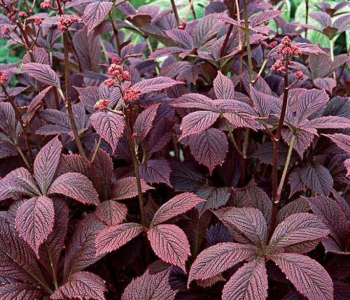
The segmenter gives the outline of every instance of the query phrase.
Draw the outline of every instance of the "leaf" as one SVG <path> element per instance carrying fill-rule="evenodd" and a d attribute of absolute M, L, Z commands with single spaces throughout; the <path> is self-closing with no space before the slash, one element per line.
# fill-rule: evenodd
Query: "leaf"
<path fill-rule="evenodd" d="M 133 198 L 137 196 L 138 194 L 137 188 L 136 177 L 127 177 L 125 178 L 119 179 L 115 185 L 113 187 L 112 194 L 111 196 L 112 200 L 121 200 Z M 145 181 L 141 179 L 141 185 L 143 194 L 144 193 L 149 190 L 154 189 L 154 188 L 148 185 Z"/>
<path fill-rule="evenodd" d="M 254 27 L 271 20 L 275 19 L 280 16 L 283 12 L 279 10 L 269 10 L 271 11 L 262 12 L 255 16 L 250 20 L 250 26 Z"/>
<path fill-rule="evenodd" d="M 185 164 L 183 163 L 175 162 L 171 162 L 172 173 L 171 174 L 171 181 L 172 185 L 177 192 L 188 191 L 194 191 L 201 187 L 205 182 L 205 178 L 201 173 L 197 172 Z"/>
<path fill-rule="evenodd" d="M 111 2 L 101 2 L 98 1 L 91 3 L 86 6 L 82 18 L 85 24 L 87 25 L 88 29 L 88 34 L 97 26 L 103 22 L 111 10 L 113 3 Z"/>
<path fill-rule="evenodd" d="M 182 229 L 175 225 L 166 224 L 162 224 L 154 227 L 148 230 L 147 235 L 150 242 L 152 248 L 156 255 L 161 259 L 166 262 L 179 267 L 186 273 L 186 268 L 185 264 L 187 259 L 189 255 L 191 255 L 189 242 L 185 234 Z"/>
<path fill-rule="evenodd" d="M 328 101 L 329 101 L 329 97 L 325 91 L 323 90 L 319 90 L 313 89 L 311 90 L 306 90 L 301 93 L 298 98 L 298 107 L 296 111 L 297 124 L 301 123 L 313 114 L 322 108 L 324 108 Z"/>
<path fill-rule="evenodd" d="M 135 223 L 124 223 L 124 224 L 108 227 L 104 229 L 97 235 L 95 245 L 96 243 L 96 255 L 99 256 L 113 251 L 118 249 L 130 241 L 143 232 L 143 226 L 139 224 Z"/>
<path fill-rule="evenodd" d="M 322 134 L 327 137 L 333 142 L 341 149 L 347 153 L 350 153 L 350 136 L 345 134 L 337 133 L 333 133 L 335 134 Z"/>
<path fill-rule="evenodd" d="M 310 300 L 333 300 L 333 284 L 331 278 L 323 267 L 316 261 L 306 256 L 298 254 L 288 253 L 282 253 L 271 258 L 277 265 L 292 283 L 298 291 Z"/>
<path fill-rule="evenodd" d="M 90 214 L 81 221 L 77 225 L 68 245 L 66 252 L 64 264 L 64 278 L 67 279 L 72 274 L 82 270 L 93 264 L 101 258 L 96 255 L 95 240 L 96 236 L 102 229 L 106 227 L 104 223 L 97 218 L 95 214 Z"/>
<path fill-rule="evenodd" d="M 27 242 L 34 251 L 37 256 L 39 256 L 39 248 L 41 244 L 45 241 L 53 229 L 54 221 L 54 208 L 52 200 L 46 197 L 42 196 L 32 198 L 24 202 L 19 208 L 17 212 L 16 219 L 16 229 L 21 237 Z"/>
<path fill-rule="evenodd" d="M 10 144 L 4 143 L 0 141 L 0 159 L 1 159 L 13 156 L 17 156 L 18 154 L 17 150 L 16 150 L 15 146 L 14 146 Z"/>
<path fill-rule="evenodd" d="M 58 288 L 51 296 L 50 299 L 55 299 L 59 300 L 65 298 L 92 299 L 101 300 L 105 300 L 104 291 L 106 290 L 104 282 L 100 277 L 92 273 L 88 272 L 78 272 L 71 275 L 66 283 Z"/>
<path fill-rule="evenodd" d="M 201 215 L 206 211 L 212 209 L 217 209 L 226 204 L 229 199 L 231 195 L 231 193 L 230 189 L 226 188 L 217 188 L 210 186 L 206 185 L 202 185 L 196 192 L 197 195 L 201 198 L 206 200 L 208 200 L 199 204 L 198 204 L 197 208 Z"/>
<path fill-rule="evenodd" d="M 25 63 L 27 64 L 23 64 L 23 68 L 24 72 L 28 74 L 30 76 L 43 83 L 52 86 L 59 87 L 60 85 L 60 81 L 58 76 L 56 72 L 52 70 L 52 69 L 49 65 L 45 64 L 35 63 Z"/>
<path fill-rule="evenodd" d="M 115 151 L 119 140 L 122 136 L 124 131 L 125 123 L 124 119 L 120 116 L 110 112 L 95 112 L 90 118 L 91 123 L 94 128 L 99 135 L 105 140 L 109 143 L 113 151 Z"/>
<path fill-rule="evenodd" d="M 164 89 L 166 89 L 179 84 L 183 84 L 183 83 L 172 79 L 168 77 L 161 76 L 157 76 L 156 78 L 147 79 L 139 82 L 133 85 L 132 87 L 135 88 L 140 88 L 141 90 L 140 96 L 141 95 L 152 92 L 158 92 Z"/>
<path fill-rule="evenodd" d="M 226 153 L 228 152 L 228 144 L 226 135 L 221 131 L 215 128 L 211 128 L 201 133 L 190 136 L 188 140 L 188 144 L 190 148 L 192 154 L 197 161 L 202 164 L 208 167 L 211 174 L 217 165 L 221 165 L 224 161 L 226 157 Z"/>
<path fill-rule="evenodd" d="M 196 111 L 198 112 L 193 112 L 185 116 L 182 120 L 181 126 L 182 134 L 180 138 L 181 139 L 182 139 L 188 136 L 201 133 L 211 127 L 216 121 L 220 116 L 220 114 L 216 112 L 208 111 Z"/>
<path fill-rule="evenodd" d="M 210 110 L 218 112 L 219 111 L 216 105 L 216 101 L 214 101 L 211 99 L 203 95 L 195 93 L 190 93 L 184 95 L 177 99 L 172 104 L 173 107 L 180 108 L 193 108 L 205 110 Z"/>
<path fill-rule="evenodd" d="M 43 90 L 36 96 L 33 98 L 28 107 L 27 111 L 25 115 L 23 115 L 23 121 L 26 123 L 30 123 L 35 114 L 40 108 L 42 106 L 42 102 L 44 98 L 45 98 L 47 94 L 51 89 L 53 87 L 49 86 Z"/>
<path fill-rule="evenodd" d="M 267 226 L 266 221 L 263 216 L 260 210 L 253 208 L 248 208 L 224 208 L 215 212 L 214 212 L 217 216 L 230 230 L 231 225 L 242 235 L 252 243 L 258 247 L 262 247 L 266 244 L 267 240 Z"/>
<path fill-rule="evenodd" d="M 62 175 L 57 178 L 52 184 L 47 194 L 61 194 L 67 196 L 80 202 L 85 204 L 98 205 L 99 201 L 97 192 L 89 179 L 85 176 L 79 173 L 70 172 Z"/>
<path fill-rule="evenodd" d="M 1 185 L 1 189 L 0 200 L 6 199 L 17 193 L 25 194 L 31 197 L 40 195 L 41 194 L 37 185 L 29 171 L 22 167 L 12 171 L 8 174 L 0 181 Z"/>
<path fill-rule="evenodd" d="M 308 121 L 304 122 L 301 126 L 301 128 L 305 130 L 320 129 L 335 129 L 350 128 L 350 120 L 346 118 L 334 116 L 327 116 L 325 117 L 321 117 Z"/>
<path fill-rule="evenodd" d="M 5 300 L 34 300 L 41 299 L 43 296 L 43 292 L 38 287 L 31 285 L 33 284 L 14 282 L 16 283 L 7 284 L 0 286 L 0 299 Z"/>
<path fill-rule="evenodd" d="M 136 133 L 136 139 L 139 144 L 142 142 L 152 128 L 153 122 L 157 114 L 158 109 L 160 105 L 161 104 L 156 104 L 151 106 L 146 109 L 140 114 L 138 116 L 135 122 L 134 129 L 134 133 Z"/>
<path fill-rule="evenodd" d="M 103 202 L 99 204 L 96 210 L 96 214 L 98 218 L 109 226 L 114 226 L 119 224 L 123 222 L 123 221 L 126 217 L 128 211 L 126 205 L 117 202 L 115 201 L 109 200 Z"/>
<path fill-rule="evenodd" d="M 227 77 L 223 75 L 219 70 L 218 73 L 216 77 L 213 82 L 215 94 L 218 99 L 234 99 L 234 85 L 232 81 Z"/>
<path fill-rule="evenodd" d="M 311 214 L 305 213 L 296 213 L 286 218 L 283 222 L 278 225 L 273 234 L 270 240 L 269 245 L 270 249 L 274 249 L 280 247 L 286 248 L 297 244 L 301 249 L 304 243 L 315 241 L 325 238 L 329 233 L 328 228 L 315 216 Z"/>
<path fill-rule="evenodd" d="M 157 211 L 154 216 L 152 221 L 152 225 L 155 226 L 159 224 L 167 221 L 174 217 L 184 213 L 190 210 L 195 207 L 200 203 L 205 202 L 205 201 L 194 194 L 186 192 L 188 193 L 183 193 L 174 197 L 161 206 Z"/>
<path fill-rule="evenodd" d="M 194 46 L 194 42 L 193 39 L 190 34 L 185 31 L 186 30 L 174 29 L 170 29 L 172 30 L 168 30 L 165 32 L 167 36 L 173 40 L 175 42 L 186 48 L 191 50 Z"/>
<path fill-rule="evenodd" d="M 267 292 L 268 286 L 267 272 L 264 260 L 258 259 L 251 262 L 247 263 L 236 272 L 225 285 L 223 291 L 222 300 L 265 300 L 268 296 Z"/>
<path fill-rule="evenodd" d="M 8 278 L 13 279 L 32 284 L 37 284 L 44 283 L 45 281 L 33 252 L 25 242 L 19 238 L 15 231 L 15 229 L 8 224 L 7 220 L 0 219 L 0 268 L 1 276 Z"/>
<path fill-rule="evenodd" d="M 239 263 L 243 261 L 250 261 L 253 259 L 255 259 L 258 251 L 258 247 L 251 245 L 244 245 L 236 243 L 220 243 L 206 249 L 199 254 L 194 262 L 191 267 L 189 274 L 188 284 L 194 280 L 201 280 L 208 279 L 221 273 L 225 271 Z"/>
<path fill-rule="evenodd" d="M 169 281 L 170 273 L 170 268 L 161 271 L 154 274 L 148 269 L 142 276 L 135 279 L 127 286 L 121 298 L 121 300 L 171 300 L 175 300 L 175 298 L 177 291 L 173 289 Z"/>
<path fill-rule="evenodd" d="M 309 210 L 309 206 L 307 200 L 303 198 L 299 198 L 297 199 L 292 201 L 280 209 L 277 215 L 277 223 L 280 223 L 288 217 L 294 214 L 299 213 L 305 213 Z"/>
<path fill-rule="evenodd" d="M 49 188 L 52 182 L 59 163 L 61 153 L 62 149 L 62 145 L 57 136 L 44 146 L 37 155 L 34 162 L 34 176 L 43 195 L 46 195 L 47 191 Z"/>
<path fill-rule="evenodd" d="M 69 210 L 64 200 L 56 198 L 54 202 L 53 201 L 54 207 L 55 218 L 52 232 L 49 235 L 46 241 L 41 246 L 39 250 L 40 260 L 41 264 L 52 274 L 52 272 L 56 272 L 59 260 L 60 259 L 62 250 L 65 248 L 65 242 L 67 233 L 69 218 Z"/>
<path fill-rule="evenodd" d="M 147 161 L 147 163 L 142 164 L 139 166 L 140 170 L 140 174 L 141 178 L 147 182 L 152 184 L 157 183 L 164 183 L 168 185 L 169 186 L 171 186 L 170 179 L 170 177 L 171 169 L 168 161 L 162 158 L 158 159 L 151 159 Z"/>
<path fill-rule="evenodd" d="M 321 195 L 328 196 L 330 191 L 333 186 L 333 179 L 328 169 L 323 166 L 319 164 L 311 164 L 309 163 L 301 169 L 300 173 L 301 179 L 305 186 L 312 190 Z"/>
<path fill-rule="evenodd" d="M 337 202 L 331 199 L 321 196 L 316 197 L 307 199 L 311 209 L 314 213 L 325 225 L 331 232 L 332 237 L 335 239 L 340 246 L 344 246 L 346 249 L 350 236 L 350 227 L 347 219 L 345 214 L 337 203 Z"/>

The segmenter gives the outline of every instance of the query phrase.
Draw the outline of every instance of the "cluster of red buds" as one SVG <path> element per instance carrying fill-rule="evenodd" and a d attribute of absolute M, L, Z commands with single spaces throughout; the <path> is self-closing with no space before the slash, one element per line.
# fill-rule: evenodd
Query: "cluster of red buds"
<path fill-rule="evenodd" d="M 139 97 L 141 93 L 142 92 L 140 88 L 136 88 L 130 87 L 125 90 L 125 93 L 123 98 L 125 102 L 128 102 L 135 101 L 139 100 Z"/>
<path fill-rule="evenodd" d="M 35 18 L 34 21 L 35 24 L 39 26 L 42 24 L 42 19 L 38 18 Z"/>
<path fill-rule="evenodd" d="M 110 100 L 106 99 L 102 99 L 98 101 L 97 101 L 94 106 L 93 108 L 96 110 L 98 110 L 102 111 L 106 109 L 110 103 Z"/>
<path fill-rule="evenodd" d="M 268 48 L 272 49 L 276 47 L 278 44 L 278 42 L 276 41 L 272 41 L 272 42 L 268 44 Z"/>
<path fill-rule="evenodd" d="M 295 77 L 299 80 L 303 78 L 303 74 L 302 71 L 298 71 L 295 73 Z"/>
<path fill-rule="evenodd" d="M 79 18 L 75 15 L 62 15 L 60 18 L 60 24 L 59 22 L 57 29 L 63 32 L 68 30 L 68 26 L 69 27 L 73 24 L 79 22 Z"/>
<path fill-rule="evenodd" d="M 0 85 L 2 85 L 8 81 L 9 79 L 6 73 L 2 71 L 0 71 Z"/>
<path fill-rule="evenodd" d="M 5 36 L 9 34 L 10 32 L 10 31 L 9 27 L 5 26 L 7 27 L 3 27 L 2 32 L 3 35 Z"/>
<path fill-rule="evenodd" d="M 130 75 L 128 71 L 124 71 L 122 65 L 121 67 L 120 62 L 118 58 L 113 58 L 112 60 L 112 64 L 110 65 L 108 69 L 108 74 L 113 77 L 104 81 L 104 84 L 108 86 L 108 87 L 112 87 L 117 86 L 120 82 L 125 81 L 131 81 L 131 79 Z"/>
<path fill-rule="evenodd" d="M 281 47 L 277 50 L 277 54 L 282 55 L 282 58 L 278 59 L 270 69 L 273 71 L 278 72 L 284 75 L 286 74 L 288 65 L 289 65 L 291 57 L 294 56 L 298 56 L 302 54 L 301 50 L 297 47 L 293 46 L 291 41 L 288 37 L 284 37 L 281 42 Z M 274 47 L 276 47 L 276 44 L 274 44 Z M 273 41 L 271 44 L 274 43 Z"/>
<path fill-rule="evenodd" d="M 40 8 L 43 9 L 51 9 L 52 7 L 52 5 L 51 0 L 45 0 L 40 4 Z"/>
<path fill-rule="evenodd" d="M 1 7 L 5 10 L 7 11 L 7 17 L 12 21 L 10 22 L 14 22 L 19 18 L 20 18 L 24 19 L 28 17 L 28 15 L 26 12 L 22 11 L 20 11 L 16 6 L 15 8 L 15 3 L 18 1 L 15 1 L 11 3 L 6 4 L 1 1 L 0 6 Z"/>

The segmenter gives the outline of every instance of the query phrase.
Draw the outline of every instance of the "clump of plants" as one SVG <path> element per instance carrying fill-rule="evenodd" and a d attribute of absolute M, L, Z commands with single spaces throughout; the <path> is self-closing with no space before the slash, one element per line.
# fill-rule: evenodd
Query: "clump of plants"
<path fill-rule="evenodd" d="M 332 6 L 325 4 L 307 16 L 304 24 L 286 21 L 279 3 L 260 0 L 212 1 L 205 7 L 204 16 L 199 18 L 193 2 L 185 3 L 186 14 L 180 14 L 176 3 L 171 0 L 167 10 L 148 4 L 137 8 L 127 1 L 57 0 L 32 1 L 0 0 L 0 38 L 19 56 L 20 62 L 0 65 L 0 300 L 72 299 L 173 300 L 275 300 L 350 300 L 350 98 L 350 55 L 335 43 L 350 27 L 349 3 L 345 2 Z M 307 38 L 313 30 L 329 38 L 329 49 L 312 44 Z M 311 26 L 309 16 L 319 24 Z"/>

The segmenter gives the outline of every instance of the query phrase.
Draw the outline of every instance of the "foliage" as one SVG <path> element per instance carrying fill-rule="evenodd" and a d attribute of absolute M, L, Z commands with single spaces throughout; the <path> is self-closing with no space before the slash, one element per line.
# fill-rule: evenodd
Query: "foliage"
<path fill-rule="evenodd" d="M 320 2 L 316 12 L 309 2 L 298 1 L 298 5 L 309 5 L 309 17 L 300 16 L 295 3 L 258 0 L 226 1 L 190 1 L 187 5 L 172 0 L 168 10 L 163 2 L 70 0 L 18 1 L 0 0 L 0 42 L 5 45 L 0 73 L 0 299 L 10 300 L 59 299 L 185 300 L 190 299 L 256 300 L 273 299 L 345 300 L 350 298 L 349 272 L 350 220 L 349 188 L 350 182 L 350 57 L 340 42 L 350 28 L 349 4 L 343 1 L 333 6 Z M 323 37 L 323 43 L 315 44 L 315 32 Z"/>

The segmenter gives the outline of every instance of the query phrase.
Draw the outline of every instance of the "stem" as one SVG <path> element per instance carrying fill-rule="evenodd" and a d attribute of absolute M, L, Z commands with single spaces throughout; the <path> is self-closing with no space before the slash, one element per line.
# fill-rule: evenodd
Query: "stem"
<path fill-rule="evenodd" d="M 230 140 L 241 158 L 244 159 L 245 159 L 245 156 L 244 155 L 240 150 L 236 142 L 231 129 L 227 120 L 225 119 L 226 128 L 227 128 Z"/>
<path fill-rule="evenodd" d="M 247 9 L 246 0 L 243 0 L 244 19 L 245 25 L 244 29 L 245 33 L 245 42 L 247 49 L 247 54 L 249 73 L 250 81 L 253 82 L 253 68 L 251 52 L 250 41 L 249 25 L 248 14 Z"/>
<path fill-rule="evenodd" d="M 100 148 L 100 147 L 102 140 L 101 136 L 100 136 L 97 144 L 94 150 L 94 152 L 91 159 L 91 163 L 93 163 L 95 159 Z"/>
<path fill-rule="evenodd" d="M 32 169 L 31 165 L 34 160 L 34 159 L 31 147 L 28 136 L 28 133 L 24 123 L 23 123 L 21 115 L 18 109 L 16 104 L 12 98 L 7 91 L 6 87 L 3 85 L 1 85 L 2 90 L 5 95 L 6 99 L 8 100 L 14 110 L 17 121 L 19 122 L 23 132 L 26 145 L 30 160 L 30 164 L 28 161 L 25 157 L 19 146 L 17 147 L 16 145 L 17 150 L 26 164 L 30 171 L 32 171 Z"/>
<path fill-rule="evenodd" d="M 305 20 L 306 25 L 308 25 L 309 11 L 309 0 L 305 0 L 306 11 L 306 15 Z M 307 27 L 305 30 L 305 37 L 307 40 L 308 31 Z"/>
<path fill-rule="evenodd" d="M 28 161 L 19 145 L 16 142 L 15 146 L 17 151 L 26 165 L 29 170 L 31 170 L 31 166 Z"/>
<path fill-rule="evenodd" d="M 134 141 L 132 135 L 130 120 L 128 107 L 123 107 L 125 108 L 124 112 L 125 116 L 126 129 L 127 133 L 127 139 L 129 147 L 132 157 L 137 186 L 138 193 L 139 209 L 140 207 L 141 225 L 145 225 L 144 207 L 143 202 L 142 190 L 140 174 L 139 169 L 139 163 L 135 149 L 135 146 Z"/>
<path fill-rule="evenodd" d="M 289 89 L 288 67 L 289 63 L 289 59 L 287 56 L 285 60 L 286 73 L 284 76 L 284 87 L 285 85 L 284 91 L 282 108 L 276 135 L 272 137 L 273 145 L 273 157 L 272 180 L 272 193 L 273 207 L 271 216 L 270 229 L 270 235 L 272 234 L 275 228 L 276 222 L 277 211 L 280 201 L 281 195 L 278 194 L 278 173 L 277 175 L 279 142 L 283 125 L 287 106 Z"/>
<path fill-rule="evenodd" d="M 228 30 L 226 34 L 225 39 L 222 45 L 220 52 L 220 57 L 223 57 L 225 53 L 229 39 L 229 38 L 231 34 L 233 29 L 233 25 L 231 24 L 230 23 Z"/>
<path fill-rule="evenodd" d="M 253 86 L 255 84 L 260 77 L 266 66 L 268 59 L 269 58 L 265 58 L 261 67 L 258 74 L 254 80 L 252 82 Z"/>
<path fill-rule="evenodd" d="M 182 24 L 181 26 L 181 23 L 178 13 L 176 5 L 174 0 L 170 0 L 172 6 L 173 12 L 174 13 L 178 28 L 181 28 Z"/>
<path fill-rule="evenodd" d="M 189 0 L 189 6 L 186 13 L 185 20 L 187 23 L 189 16 L 189 15 L 192 10 L 192 13 L 195 20 L 196 18 L 196 14 L 193 6 L 194 0 Z"/>
<path fill-rule="evenodd" d="M 293 150 L 294 143 L 296 138 L 294 134 L 293 134 L 289 147 L 287 156 L 281 179 L 277 192 L 277 197 L 280 199 L 283 188 L 286 177 L 290 162 Z"/>
<path fill-rule="evenodd" d="M 115 26 L 114 21 L 115 17 L 114 19 L 115 4 L 115 0 L 113 2 L 113 6 L 111 12 L 110 11 L 109 15 L 111 22 L 115 38 L 116 41 L 117 53 L 120 54 L 121 48 L 119 37 L 119 32 L 117 27 Z M 110 13 L 113 12 L 113 15 Z"/>
<path fill-rule="evenodd" d="M 67 32 L 63 33 L 64 52 L 64 56 L 65 76 L 65 82 L 66 94 L 65 98 L 66 102 L 65 104 L 70 122 L 71 126 L 75 139 L 80 155 L 86 158 L 86 156 L 79 135 L 75 121 L 72 108 L 71 98 L 71 94 L 70 75 L 69 68 L 68 47 L 68 36 Z"/>
<path fill-rule="evenodd" d="M 237 20 L 240 24 L 241 20 L 240 9 L 239 4 L 239 0 L 235 0 L 236 10 L 237 18 Z M 239 44 L 238 46 L 240 51 L 242 48 L 242 41 L 240 31 L 241 27 L 238 27 L 238 39 Z M 233 12 L 231 13 L 233 14 Z M 233 15 L 231 16 L 233 17 Z"/>
<path fill-rule="evenodd" d="M 334 62 L 334 41 L 332 38 L 330 41 L 330 55 L 332 63 Z M 336 74 L 334 69 L 333 73 L 333 77 L 335 81 L 336 79 Z"/>
<path fill-rule="evenodd" d="M 45 246 L 48 254 L 50 265 L 52 273 L 52 277 L 55 288 L 55 290 L 58 289 L 58 283 L 56 273 L 52 260 L 52 256 L 49 248 L 47 242 L 45 242 Z"/>

